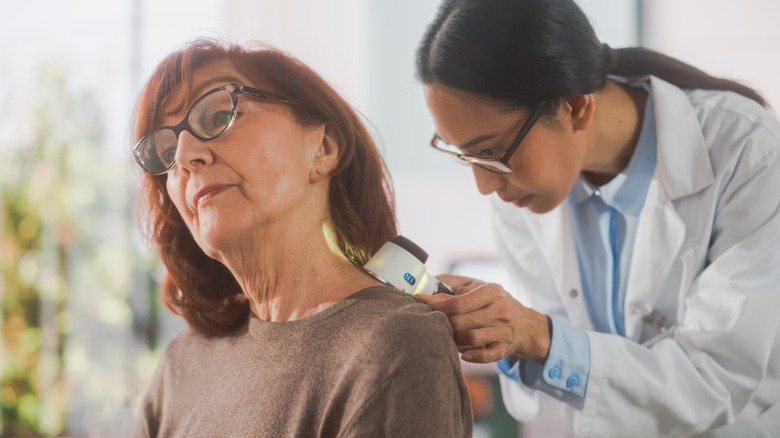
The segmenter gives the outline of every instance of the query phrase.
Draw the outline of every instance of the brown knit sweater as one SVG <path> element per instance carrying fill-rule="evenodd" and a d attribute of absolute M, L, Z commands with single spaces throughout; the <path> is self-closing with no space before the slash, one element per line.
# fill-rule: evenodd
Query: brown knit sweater
<path fill-rule="evenodd" d="M 409 295 L 386 287 L 371 287 L 356 293 L 316 315 L 297 321 L 270 323 L 251 316 L 243 327 L 224 337 L 207 337 L 190 332 L 181 334 L 167 347 L 142 403 L 135 437 L 470 437 L 472 430 L 471 406 L 448 321 L 442 313 L 435 312 Z"/>

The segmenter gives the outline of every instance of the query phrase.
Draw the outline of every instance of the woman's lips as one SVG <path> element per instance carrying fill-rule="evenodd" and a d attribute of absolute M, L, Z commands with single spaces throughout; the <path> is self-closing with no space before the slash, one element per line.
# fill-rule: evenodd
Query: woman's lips
<path fill-rule="evenodd" d="M 229 186 L 220 184 L 209 184 L 197 191 L 193 197 L 193 205 L 197 208 L 203 203 L 227 189 L 229 188 Z"/>

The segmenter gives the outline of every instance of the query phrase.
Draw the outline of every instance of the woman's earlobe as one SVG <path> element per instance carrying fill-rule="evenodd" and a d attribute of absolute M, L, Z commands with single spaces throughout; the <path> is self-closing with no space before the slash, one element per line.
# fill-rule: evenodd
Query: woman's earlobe
<path fill-rule="evenodd" d="M 327 177 L 329 176 L 327 171 L 319 167 L 315 167 L 310 171 L 309 178 L 309 182 L 312 183 L 316 183 L 321 181 Z"/>

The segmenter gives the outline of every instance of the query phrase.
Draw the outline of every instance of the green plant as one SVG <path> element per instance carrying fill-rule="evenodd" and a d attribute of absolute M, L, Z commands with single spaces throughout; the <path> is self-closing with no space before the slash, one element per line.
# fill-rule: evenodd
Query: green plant
<path fill-rule="evenodd" d="M 127 403 L 133 391 L 117 383 L 128 380 L 127 346 L 114 342 L 111 333 L 130 333 L 134 327 L 142 345 L 155 344 L 156 314 L 152 305 L 151 317 L 138 321 L 129 300 L 134 281 L 146 283 L 140 290 L 155 291 L 152 262 L 136 250 L 131 238 L 132 222 L 128 160 L 104 144 L 102 113 L 92 94 L 71 92 L 62 68 L 50 67 L 43 68 L 39 85 L 24 94 L 33 103 L 29 127 L 15 131 L 29 133 L 9 147 L 0 148 L 7 156 L 0 157 L 0 348 L 0 437 L 55 436 L 67 432 L 70 411 L 77 396 L 80 406 L 99 406 L 119 393 L 129 394 L 116 403 Z M 75 327 L 89 323 L 77 340 L 70 339 Z M 152 301 L 155 293 L 143 298 Z"/>

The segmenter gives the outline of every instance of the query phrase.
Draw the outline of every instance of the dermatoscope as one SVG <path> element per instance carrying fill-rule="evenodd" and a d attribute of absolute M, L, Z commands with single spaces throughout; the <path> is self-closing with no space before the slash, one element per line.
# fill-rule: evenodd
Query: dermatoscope
<path fill-rule="evenodd" d="M 406 237 L 399 235 L 394 240 L 387 242 L 363 265 L 363 269 L 380 281 L 410 294 L 432 295 L 442 293 L 453 295 L 451 288 L 428 273 L 424 264 L 428 258 L 427 252 Z"/>

